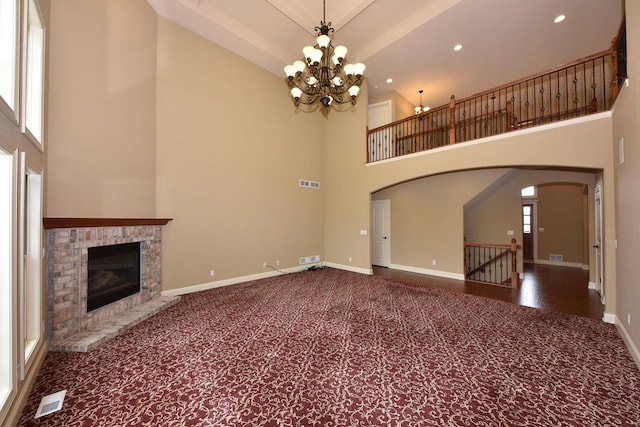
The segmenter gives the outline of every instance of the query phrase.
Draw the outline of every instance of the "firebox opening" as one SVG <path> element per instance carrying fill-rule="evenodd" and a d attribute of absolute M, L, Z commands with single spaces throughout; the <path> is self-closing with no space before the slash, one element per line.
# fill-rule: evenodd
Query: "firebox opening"
<path fill-rule="evenodd" d="M 140 242 L 129 243 L 88 248 L 88 261 L 87 312 L 91 311 L 139 292 L 140 288 Z"/>

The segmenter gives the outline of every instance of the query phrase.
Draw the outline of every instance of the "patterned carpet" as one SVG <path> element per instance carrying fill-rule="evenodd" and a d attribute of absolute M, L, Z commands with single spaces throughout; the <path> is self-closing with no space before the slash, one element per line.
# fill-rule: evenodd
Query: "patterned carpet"
<path fill-rule="evenodd" d="M 184 296 L 179 303 L 89 353 L 48 353 L 19 425 L 74 426 L 547 426 L 625 426 L 640 425 L 640 374 L 614 326 L 596 320 L 541 311 L 489 299 L 389 281 L 381 278 L 331 269 L 324 269 L 255 281 Z M 32 419 L 42 396 L 64 389 L 68 390 L 62 410 L 36 420 Z"/>

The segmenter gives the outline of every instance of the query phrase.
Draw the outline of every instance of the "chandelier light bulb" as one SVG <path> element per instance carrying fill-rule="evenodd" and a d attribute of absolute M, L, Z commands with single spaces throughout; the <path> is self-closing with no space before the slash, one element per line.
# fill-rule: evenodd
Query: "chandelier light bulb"
<path fill-rule="evenodd" d="M 306 80 L 307 85 L 313 86 L 314 85 L 318 82 L 317 78 L 313 76 L 308 76 Z"/>
<path fill-rule="evenodd" d="M 312 65 L 313 64 L 317 64 L 320 63 L 321 59 L 322 59 L 323 53 L 320 49 L 313 49 L 310 56 Z"/>
<path fill-rule="evenodd" d="M 311 62 L 311 59 L 313 51 L 315 51 L 315 48 L 312 46 L 305 46 L 303 49 L 303 53 L 308 62 Z"/>
<path fill-rule="evenodd" d="M 422 111 L 422 107 L 418 106 L 413 110 L 415 110 L 415 114 L 420 114 Z"/>
<path fill-rule="evenodd" d="M 302 73 L 304 70 L 306 66 L 304 62 L 299 60 L 298 60 L 293 63 L 293 67 L 294 67 L 296 72 Z"/>
<path fill-rule="evenodd" d="M 331 40 L 329 36 L 324 34 L 319 36 L 318 36 L 316 40 L 319 47 L 322 48 L 326 48 L 329 44 Z"/>
<path fill-rule="evenodd" d="M 302 90 L 296 87 L 295 87 L 291 89 L 291 93 L 294 99 L 296 99 L 296 100 L 300 98 L 302 94 Z"/>
<path fill-rule="evenodd" d="M 354 74 L 357 76 L 362 76 L 364 73 L 366 66 L 362 63 L 356 63 L 358 64 L 354 64 Z"/>
<path fill-rule="evenodd" d="M 351 97 L 353 98 L 357 97 L 358 94 L 360 89 L 359 87 L 354 85 L 355 86 L 351 86 L 348 91 Z"/>
<path fill-rule="evenodd" d="M 288 65 L 284 67 L 284 71 L 287 76 L 289 79 L 293 79 L 295 75 L 296 71 L 295 67 L 292 65 Z"/>
<path fill-rule="evenodd" d="M 344 59 L 345 58 L 348 51 L 348 50 L 345 46 L 339 45 L 341 46 L 337 46 L 334 50 L 334 54 L 340 61 Z"/>
<path fill-rule="evenodd" d="M 346 64 L 344 67 L 344 72 L 345 72 L 347 76 L 353 76 L 354 72 L 354 65 L 352 64 Z"/>

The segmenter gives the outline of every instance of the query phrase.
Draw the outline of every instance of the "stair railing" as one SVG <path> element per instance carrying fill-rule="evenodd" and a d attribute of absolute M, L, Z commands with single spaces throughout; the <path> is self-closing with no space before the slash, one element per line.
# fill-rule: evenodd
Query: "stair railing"
<path fill-rule="evenodd" d="M 517 251 L 519 247 L 515 239 L 512 239 L 510 244 L 467 242 L 465 237 L 464 244 L 464 262 L 465 280 L 480 283 L 513 288 L 518 288 L 517 255 Z"/>

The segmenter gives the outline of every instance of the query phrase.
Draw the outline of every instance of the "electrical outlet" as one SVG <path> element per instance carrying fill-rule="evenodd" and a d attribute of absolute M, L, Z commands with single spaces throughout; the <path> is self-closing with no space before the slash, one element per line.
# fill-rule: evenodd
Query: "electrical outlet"
<path fill-rule="evenodd" d="M 630 313 L 627 313 L 627 324 L 629 325 L 631 324 Z"/>
<path fill-rule="evenodd" d="M 276 260 L 275 264 L 276 262 L 276 266 L 280 266 L 280 260 Z"/>
<path fill-rule="evenodd" d="M 211 269 L 213 270 L 210 270 L 210 277 L 214 277 L 215 275 L 215 270 Z"/>
<path fill-rule="evenodd" d="M 349 257 L 348 260 L 351 264 L 352 261 L 352 257 Z"/>
<path fill-rule="evenodd" d="M 432 261 L 432 265 L 434 266 L 438 263 L 437 262 L 434 258 Z"/>
<path fill-rule="evenodd" d="M 266 268 L 267 266 L 267 262 L 263 262 L 263 268 Z"/>

